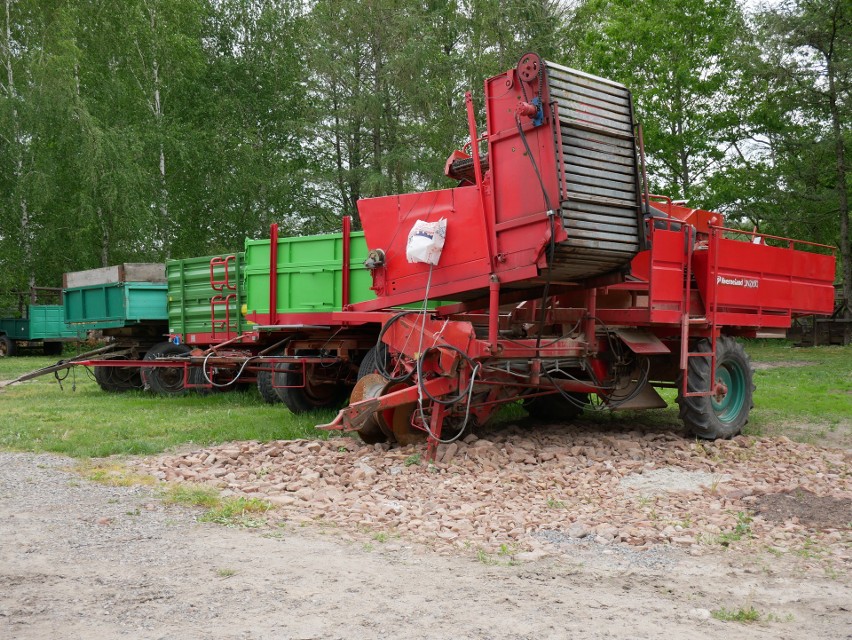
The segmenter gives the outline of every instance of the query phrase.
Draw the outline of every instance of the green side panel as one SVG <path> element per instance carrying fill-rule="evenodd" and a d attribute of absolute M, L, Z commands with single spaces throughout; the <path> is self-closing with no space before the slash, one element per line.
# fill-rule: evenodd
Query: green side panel
<path fill-rule="evenodd" d="M 65 321 L 70 324 L 85 325 L 85 329 L 98 329 L 117 328 L 134 325 L 144 322 L 167 320 L 167 285 L 143 282 L 123 282 L 64 289 Z"/>
<path fill-rule="evenodd" d="M 191 334 L 221 334 L 224 340 L 227 336 L 227 329 L 236 334 L 243 333 L 245 322 L 241 310 L 244 303 L 243 287 L 244 253 L 234 254 L 234 259 L 227 262 L 227 280 L 225 264 L 216 264 L 213 269 L 213 276 L 217 289 L 211 283 L 211 260 L 220 256 L 211 256 L 167 261 L 166 268 L 168 287 L 168 316 L 170 333 L 181 334 L 185 341 L 192 342 Z M 214 312 L 216 324 L 213 328 Z"/>
<path fill-rule="evenodd" d="M 25 340 L 29 339 L 29 320 L 25 318 L 24 319 L 16 318 L 4 318 L 0 320 L 0 333 L 7 335 L 9 338 L 14 339 Z"/>
<path fill-rule="evenodd" d="M 76 328 L 69 326 L 65 323 L 63 305 L 29 305 L 28 311 L 30 338 L 34 340 L 40 339 L 63 338 L 76 338 L 78 333 Z"/>
<path fill-rule="evenodd" d="M 4 333 L 14 340 L 45 340 L 75 338 L 79 335 L 77 329 L 66 324 L 62 305 L 27 305 L 27 318 L 18 319 L 14 318 L 0 319 L 0 333 Z"/>
<path fill-rule="evenodd" d="M 277 275 L 277 312 L 281 314 L 340 311 L 342 307 L 342 268 L 343 246 L 342 233 L 278 239 Z M 247 313 L 269 313 L 270 239 L 258 240 L 247 239 L 245 257 L 245 292 Z M 352 232 L 350 236 L 350 304 L 375 299 L 370 272 L 362 265 L 368 253 L 364 232 Z"/>

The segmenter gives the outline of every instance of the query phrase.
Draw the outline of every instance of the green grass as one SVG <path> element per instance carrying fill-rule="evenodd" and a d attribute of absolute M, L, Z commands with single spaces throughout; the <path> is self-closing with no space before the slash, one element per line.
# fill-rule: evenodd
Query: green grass
<path fill-rule="evenodd" d="M 244 498 L 240 497 L 221 499 L 219 505 L 208 510 L 200 517 L 198 521 L 209 522 L 229 526 L 238 526 L 252 528 L 260 527 L 266 524 L 266 518 L 259 517 L 271 508 L 271 503 L 255 498 Z"/>
<path fill-rule="evenodd" d="M 218 507 L 222 501 L 219 493 L 216 489 L 204 485 L 188 484 L 172 484 L 163 492 L 163 500 L 168 503 L 204 507 L 210 509 Z"/>
<path fill-rule="evenodd" d="M 224 498 L 213 488 L 201 485 L 176 484 L 168 486 L 163 493 L 163 500 L 168 503 L 202 507 L 207 510 L 198 518 L 202 522 L 210 522 L 228 526 L 239 526 L 253 528 L 263 526 L 267 522 L 261 516 L 272 508 L 272 504 L 257 498 Z"/>
<path fill-rule="evenodd" d="M 788 365 L 755 371 L 755 404 L 750 427 L 753 432 L 769 428 L 771 432 L 779 422 L 792 422 L 816 424 L 832 429 L 842 425 L 848 428 L 852 415 L 852 346 L 795 348 L 789 342 L 760 341 L 748 341 L 745 346 L 754 363 L 788 363 Z M 803 366 L 789 366 L 789 363 L 802 363 Z"/>
<path fill-rule="evenodd" d="M 743 539 L 752 537 L 751 526 L 752 518 L 744 512 L 737 512 L 737 523 L 731 531 L 725 532 L 718 536 L 718 542 L 723 546 L 727 547 L 733 542 L 739 541 Z"/>
<path fill-rule="evenodd" d="M 142 392 L 119 394 L 103 392 L 82 367 L 72 370 L 60 387 L 51 375 L 0 390 L 0 448 L 28 451 L 49 451 L 76 457 L 102 457 L 115 454 L 153 454 L 184 444 L 204 446 L 234 440 L 261 440 L 326 437 L 313 425 L 331 420 L 334 413 L 329 411 L 306 415 L 295 416 L 281 405 L 266 405 L 256 392 L 240 393 L 235 392 L 177 397 L 162 397 Z M 28 371 L 54 363 L 56 358 L 38 357 L 0 358 L 0 380 L 8 380 Z"/>
<path fill-rule="evenodd" d="M 753 607 L 743 608 L 735 610 L 730 610 L 723 608 L 715 610 L 711 612 L 712 617 L 718 620 L 725 621 L 731 621 L 745 623 L 756 622 L 761 619 L 761 614 Z"/>

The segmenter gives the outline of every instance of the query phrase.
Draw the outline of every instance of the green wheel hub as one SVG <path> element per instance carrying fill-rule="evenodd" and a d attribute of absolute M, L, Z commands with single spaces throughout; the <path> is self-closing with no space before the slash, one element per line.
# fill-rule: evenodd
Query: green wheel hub
<path fill-rule="evenodd" d="M 716 385 L 717 393 L 711 397 L 711 406 L 718 419 L 723 422 L 729 423 L 735 420 L 742 409 L 745 400 L 746 378 L 744 371 L 734 362 L 717 364 Z"/>

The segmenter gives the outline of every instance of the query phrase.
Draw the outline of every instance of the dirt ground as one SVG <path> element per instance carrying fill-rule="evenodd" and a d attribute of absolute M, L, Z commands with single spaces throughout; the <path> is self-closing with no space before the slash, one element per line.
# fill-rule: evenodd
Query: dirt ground
<path fill-rule="evenodd" d="M 0 453 L 0 639 L 192 638 L 286 639 L 379 638 L 537 639 L 546 638 L 852 638 L 852 590 L 849 579 L 848 534 L 836 543 L 842 548 L 829 566 L 819 548 L 806 553 L 782 552 L 762 546 L 685 548 L 671 543 L 637 548 L 616 540 L 603 544 L 566 537 L 544 554 L 517 561 L 496 556 L 481 557 L 449 547 L 427 547 L 405 536 L 380 542 L 357 530 L 286 520 L 258 529 L 232 528 L 196 522 L 199 511 L 163 504 L 152 487 L 115 487 L 86 481 L 68 469 L 74 461 L 54 456 Z M 807 501 L 804 493 L 793 493 L 789 502 L 758 500 L 771 518 L 787 518 L 785 510 Z M 759 623 L 716 620 L 710 611 L 751 609 L 762 614 Z"/>

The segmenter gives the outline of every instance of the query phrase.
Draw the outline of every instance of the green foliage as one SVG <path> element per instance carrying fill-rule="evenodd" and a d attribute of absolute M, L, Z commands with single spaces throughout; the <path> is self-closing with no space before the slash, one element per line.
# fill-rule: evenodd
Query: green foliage
<path fill-rule="evenodd" d="M 128 261 L 152 261 L 239 249 L 246 236 L 259 237 L 276 221 L 288 233 L 336 231 L 342 214 L 356 215 L 359 198 L 452 185 L 440 172 L 447 154 L 468 141 L 463 92 L 473 91 L 480 126 L 485 115 L 480 92 L 484 78 L 512 67 L 526 50 L 629 85 L 644 129 L 652 189 L 725 213 L 728 224 L 840 246 L 847 299 L 852 295 L 852 259 L 848 229 L 849 145 L 852 140 L 852 35 L 848 0 L 785 0 L 753 14 L 755 4 L 732 0 L 579 0 L 426 0 L 317 0 L 308 4 L 281 0 L 69 0 L 59 3 L 18 0 L 2 6 L 0 43 L 0 308 L 13 304 L 6 292 L 35 284 L 56 286 L 63 272 Z"/>
<path fill-rule="evenodd" d="M 175 484 L 167 486 L 163 494 L 163 500 L 167 503 L 202 507 L 207 510 L 198 518 L 202 522 L 211 522 L 228 526 L 239 526 L 253 528 L 261 526 L 266 522 L 261 516 L 272 508 L 272 504 L 257 498 L 222 498 L 216 489 L 202 485 L 186 484 Z"/>
<path fill-rule="evenodd" d="M 221 499 L 218 491 L 210 487 L 202 485 L 197 485 L 184 483 L 182 484 L 172 484 L 168 486 L 163 496 L 164 501 L 168 503 L 203 507 L 211 509 L 219 506 Z"/>
<path fill-rule="evenodd" d="M 642 121 L 653 190 L 683 198 L 703 196 L 702 185 L 724 162 L 727 150 L 744 136 L 738 128 L 748 102 L 742 69 L 744 57 L 753 53 L 740 7 L 735 0 L 677 0 L 661 3 L 650 0 L 588 0 L 581 5 L 572 28 L 577 44 L 573 54 L 577 64 L 591 71 L 623 82 L 632 90 L 638 118 Z"/>
<path fill-rule="evenodd" d="M 719 544 L 726 547 L 732 543 L 752 536 L 751 527 L 752 518 L 746 512 L 737 512 L 737 522 L 735 526 L 731 531 L 720 534 L 718 538 Z"/>
<path fill-rule="evenodd" d="M 404 461 L 404 464 L 406 467 L 415 465 L 419 465 L 421 462 L 421 453 L 410 454 Z"/>

